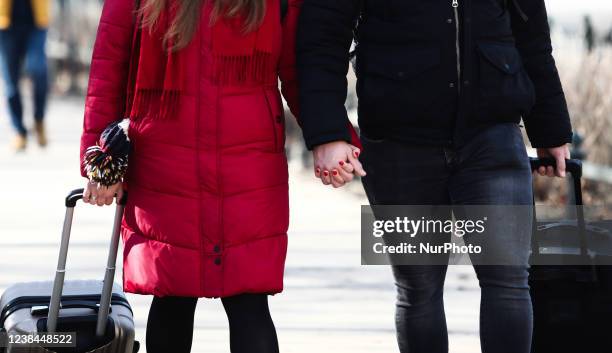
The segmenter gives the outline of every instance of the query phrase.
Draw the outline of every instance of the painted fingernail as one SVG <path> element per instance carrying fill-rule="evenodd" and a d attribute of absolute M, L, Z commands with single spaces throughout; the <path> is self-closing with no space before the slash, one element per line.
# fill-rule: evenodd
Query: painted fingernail
<path fill-rule="evenodd" d="M 339 175 L 338 174 L 338 171 L 337 170 L 333 170 L 332 174 L 335 176 Z"/>
<path fill-rule="evenodd" d="M 316 171 L 314 171 L 318 174 L 320 174 L 321 171 L 320 168 L 316 168 Z"/>
<path fill-rule="evenodd" d="M 329 173 L 326 169 L 323 173 L 323 175 L 327 177 L 328 175 L 329 177 Z"/>
<path fill-rule="evenodd" d="M 340 161 L 339 164 L 340 166 L 344 166 L 345 162 L 344 161 Z"/>
<path fill-rule="evenodd" d="M 359 157 L 359 152 L 357 151 L 354 152 L 355 157 Z"/>

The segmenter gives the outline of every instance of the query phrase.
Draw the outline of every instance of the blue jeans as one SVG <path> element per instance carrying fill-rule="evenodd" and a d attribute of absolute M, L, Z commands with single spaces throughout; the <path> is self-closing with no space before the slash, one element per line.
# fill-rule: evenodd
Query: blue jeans
<path fill-rule="evenodd" d="M 362 156 L 364 167 L 368 175 L 362 180 L 371 205 L 532 205 L 532 182 L 530 165 L 520 130 L 517 124 L 498 124 L 485 129 L 461 148 L 453 149 L 440 147 L 412 146 L 392 141 L 372 140 L 362 136 L 364 150 Z M 514 253 L 523 254 L 524 264 L 510 266 L 476 265 L 475 269 L 481 289 L 480 330 L 482 351 L 486 353 L 530 353 L 533 316 L 528 283 L 528 261 L 531 220 L 527 219 L 521 232 L 513 239 L 495 239 L 494 243 Z M 448 341 L 443 299 L 443 289 L 447 266 L 393 266 L 397 292 L 396 324 L 399 347 L 402 353 L 448 353 Z"/>
<path fill-rule="evenodd" d="M 26 70 L 32 78 L 34 87 L 34 117 L 36 121 L 43 121 L 47 101 L 48 87 L 48 70 L 45 49 L 47 30 L 29 26 L 19 26 L 0 31 L 0 52 L 2 71 L 5 83 L 5 92 L 7 96 L 9 111 L 13 127 L 19 134 L 26 135 L 27 131 L 23 123 L 23 107 L 19 86 L 24 60 Z"/>

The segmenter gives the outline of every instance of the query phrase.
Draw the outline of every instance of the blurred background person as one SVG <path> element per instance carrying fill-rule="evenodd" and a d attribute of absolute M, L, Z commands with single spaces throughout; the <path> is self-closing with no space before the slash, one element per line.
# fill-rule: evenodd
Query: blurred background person
<path fill-rule="evenodd" d="M 45 51 L 45 46 L 50 15 L 50 0 L 0 0 L 0 51 L 2 71 L 5 82 L 5 93 L 7 97 L 9 113 L 16 135 L 12 147 L 17 151 L 22 151 L 26 149 L 28 132 L 23 121 L 23 106 L 19 84 L 22 73 L 22 67 L 25 61 L 26 70 L 31 76 L 33 83 L 34 117 L 35 122 L 34 127 L 39 145 L 43 147 L 47 145 L 47 140 L 43 121 L 47 102 L 48 86 L 47 61 Z"/>
<path fill-rule="evenodd" d="M 589 15 L 585 15 L 584 18 L 584 32 L 585 30 L 584 36 L 586 48 L 589 53 L 593 51 L 595 44 L 595 32 L 591 19 Z"/>

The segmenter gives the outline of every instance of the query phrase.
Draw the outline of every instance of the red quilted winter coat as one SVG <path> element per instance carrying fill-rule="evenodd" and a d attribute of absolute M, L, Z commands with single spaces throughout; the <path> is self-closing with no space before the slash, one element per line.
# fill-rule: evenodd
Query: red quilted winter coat
<path fill-rule="evenodd" d="M 282 92 L 293 112 L 297 112 L 297 92 L 294 49 L 296 27 L 301 0 L 290 0 L 287 14 L 283 22 L 278 22 L 278 39 L 273 52 L 278 68 L 265 73 L 263 82 L 250 85 L 216 84 L 209 69 L 211 32 L 208 18 L 203 18 L 190 46 L 195 55 L 190 56 L 187 92 L 182 97 L 174 120 L 141 119 L 130 123 L 129 132 L 133 147 L 126 179 L 129 186 L 129 198 L 122 225 L 122 237 L 124 244 L 123 283 L 126 292 L 164 296 L 225 297 L 243 293 L 277 293 L 282 291 L 289 216 L 287 163 L 284 152 L 284 118 L 278 78 L 282 81 Z M 81 142 L 81 161 L 85 149 L 95 143 L 106 126 L 121 117 L 125 99 L 125 91 L 133 29 L 133 0 L 106 0 L 94 49 Z M 279 0 L 268 0 L 268 11 L 279 11 Z"/>

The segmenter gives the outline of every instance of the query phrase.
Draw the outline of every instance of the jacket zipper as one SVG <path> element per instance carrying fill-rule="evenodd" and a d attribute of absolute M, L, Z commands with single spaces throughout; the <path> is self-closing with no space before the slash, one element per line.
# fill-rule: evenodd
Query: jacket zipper
<path fill-rule="evenodd" d="M 452 5 L 454 13 L 455 18 L 456 36 L 455 44 L 456 48 L 457 68 L 457 85 L 458 93 L 460 93 L 461 81 L 461 63 L 460 40 L 460 32 L 459 13 L 458 9 L 459 5 L 459 0 L 452 0 Z"/>

